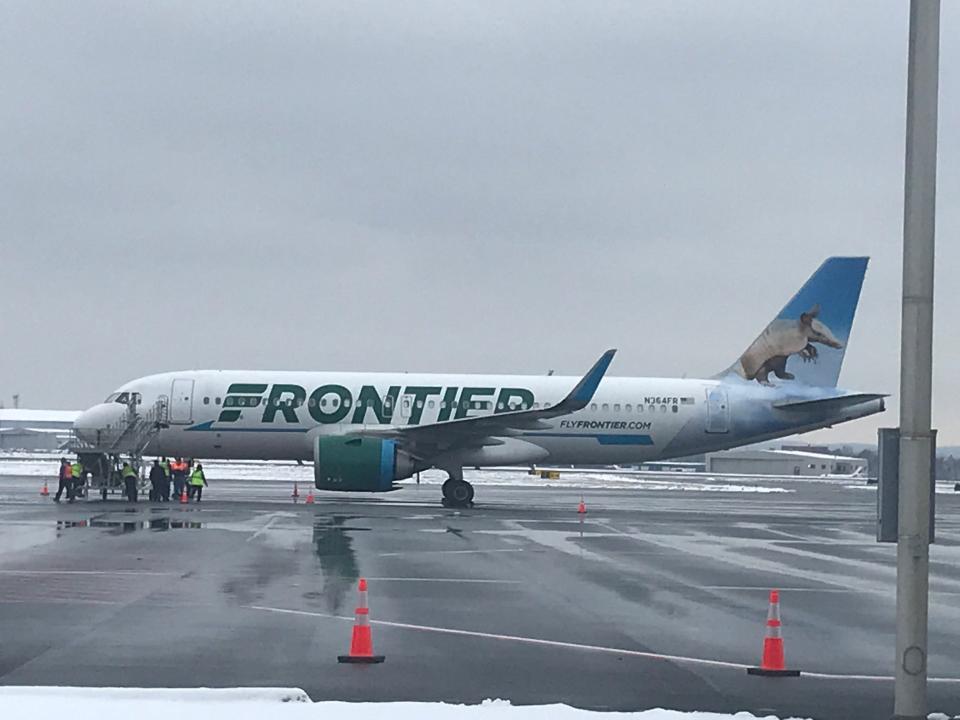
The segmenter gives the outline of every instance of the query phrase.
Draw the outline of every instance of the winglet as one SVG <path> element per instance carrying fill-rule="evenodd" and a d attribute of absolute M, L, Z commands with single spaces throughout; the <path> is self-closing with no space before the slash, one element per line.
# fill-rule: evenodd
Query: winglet
<path fill-rule="evenodd" d="M 558 406 L 569 412 L 574 412 L 582 409 L 589 404 L 608 368 L 616 352 L 616 349 L 609 349 L 602 355 L 567 396 Z"/>

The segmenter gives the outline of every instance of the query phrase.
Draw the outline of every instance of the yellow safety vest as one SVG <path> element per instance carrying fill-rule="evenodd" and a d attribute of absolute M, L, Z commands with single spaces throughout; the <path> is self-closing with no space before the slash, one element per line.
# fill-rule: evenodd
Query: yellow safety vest
<path fill-rule="evenodd" d="M 131 477 L 136 477 L 136 471 L 134 471 L 132 467 L 128 465 L 128 466 L 124 467 L 122 471 L 122 475 L 124 478 Z"/>
<path fill-rule="evenodd" d="M 71 465 L 72 475 L 73 479 L 78 479 L 82 476 L 83 472 L 83 466 L 79 463 L 74 463 Z"/>
<path fill-rule="evenodd" d="M 190 484 L 196 486 L 204 486 L 204 478 L 202 470 L 195 470 L 191 475 L 190 480 Z"/>
<path fill-rule="evenodd" d="M 170 476 L 171 470 L 169 462 L 163 462 L 159 464 L 163 470 L 166 477 L 169 478 Z"/>

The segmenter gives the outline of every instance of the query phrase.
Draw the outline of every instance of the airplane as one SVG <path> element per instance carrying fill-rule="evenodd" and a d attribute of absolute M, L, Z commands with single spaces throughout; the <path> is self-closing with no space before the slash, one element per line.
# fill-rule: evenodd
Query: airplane
<path fill-rule="evenodd" d="M 109 437 L 126 437 L 139 416 L 149 417 L 153 428 L 141 449 L 143 454 L 210 459 L 282 459 L 313 463 L 315 486 L 321 490 L 383 492 L 399 489 L 397 482 L 434 467 L 449 475 L 441 488 L 445 506 L 472 506 L 475 488 L 463 478 L 463 467 L 518 465 L 613 465 L 666 459 L 731 448 L 818 429 L 882 412 L 886 395 L 840 390 L 837 384 L 868 262 L 866 257 L 828 257 L 734 364 L 710 378 L 685 379 L 606 376 L 616 350 L 606 350 L 583 377 L 507 375 L 195 370 L 150 375 L 128 382 L 77 418 L 74 429 L 79 452 L 104 452 Z"/>

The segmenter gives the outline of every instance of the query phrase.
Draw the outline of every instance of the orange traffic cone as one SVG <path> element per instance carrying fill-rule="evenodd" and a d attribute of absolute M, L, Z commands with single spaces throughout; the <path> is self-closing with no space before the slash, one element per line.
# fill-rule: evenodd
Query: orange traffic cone
<path fill-rule="evenodd" d="M 180 499 L 180 503 L 183 504 L 187 504 L 188 502 L 188 496 L 187 492 L 186 487 L 184 487 L 181 494 Z"/>
<path fill-rule="evenodd" d="M 578 514 L 584 514 L 587 512 L 586 508 L 585 503 L 582 497 L 581 498 L 578 507 L 578 511 L 577 509 Z"/>
<path fill-rule="evenodd" d="M 296 481 L 294 483 L 294 487 L 292 495 L 293 502 L 297 504 L 299 497 L 298 485 Z"/>
<path fill-rule="evenodd" d="M 338 656 L 338 662 L 345 663 L 365 664 L 380 663 L 386 659 L 384 655 L 373 655 L 372 635 L 369 620 L 369 609 L 367 603 L 367 584 L 365 579 L 361 578 L 358 585 L 359 595 L 359 604 L 355 612 L 355 623 L 353 629 L 351 645 L 349 655 L 343 656 Z"/>
<path fill-rule="evenodd" d="M 307 504 L 314 504 L 315 500 L 312 490 L 309 490 L 305 500 L 306 505 Z"/>
<path fill-rule="evenodd" d="M 48 481 L 45 479 L 40 493 L 42 497 L 46 497 L 49 496 Z"/>
<path fill-rule="evenodd" d="M 779 592 L 771 589 L 769 599 L 769 609 L 761 663 L 760 667 L 752 667 L 747 669 L 747 674 L 766 676 L 787 676 L 796 677 L 800 675 L 800 670 L 790 670 L 786 668 L 779 607 Z"/>

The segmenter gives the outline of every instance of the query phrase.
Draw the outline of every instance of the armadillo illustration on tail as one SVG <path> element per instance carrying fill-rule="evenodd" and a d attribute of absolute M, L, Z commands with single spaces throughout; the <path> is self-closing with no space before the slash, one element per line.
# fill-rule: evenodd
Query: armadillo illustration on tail
<path fill-rule="evenodd" d="M 787 359 L 792 355 L 798 355 L 806 362 L 816 362 L 818 354 L 815 343 L 838 349 L 844 347 L 824 323 L 817 319 L 820 313 L 820 305 L 814 305 L 809 311 L 802 313 L 798 319 L 777 319 L 771 322 L 761 334 L 742 355 L 735 369 L 740 376 L 748 380 L 756 380 L 762 384 L 770 385 L 769 376 L 771 372 L 779 379 L 788 380 L 794 379 L 794 375 L 786 370 Z"/>

